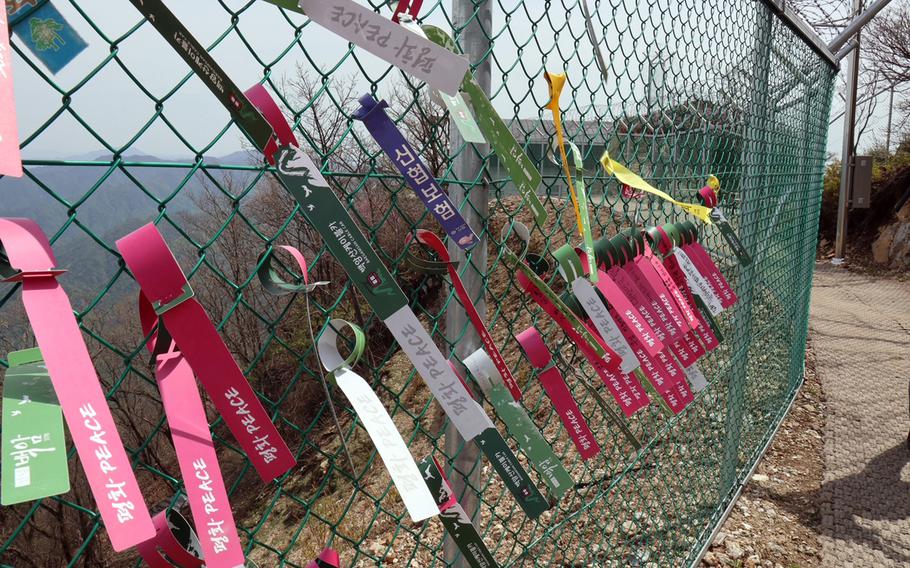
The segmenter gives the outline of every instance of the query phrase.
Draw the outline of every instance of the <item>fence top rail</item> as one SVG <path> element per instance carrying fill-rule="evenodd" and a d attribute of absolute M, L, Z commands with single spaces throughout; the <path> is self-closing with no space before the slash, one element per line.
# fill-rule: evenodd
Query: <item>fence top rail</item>
<path fill-rule="evenodd" d="M 821 56 L 832 69 L 839 69 L 839 58 L 830 50 L 828 46 L 818 35 L 814 30 L 789 4 L 786 0 L 762 0 L 782 22 L 792 30 L 808 45 Z"/>

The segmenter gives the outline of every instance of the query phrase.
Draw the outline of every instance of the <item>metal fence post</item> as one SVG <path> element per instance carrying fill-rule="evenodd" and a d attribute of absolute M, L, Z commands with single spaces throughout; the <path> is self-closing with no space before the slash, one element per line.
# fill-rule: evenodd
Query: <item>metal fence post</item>
<path fill-rule="evenodd" d="M 489 187 L 484 174 L 484 156 L 490 151 L 486 145 L 459 150 L 465 143 L 455 126 L 451 127 L 450 150 L 458 152 L 453 164 L 453 173 L 461 183 L 449 184 L 449 195 L 456 204 L 465 204 L 461 212 L 480 237 L 480 241 L 467 256 L 456 244 L 450 242 L 448 249 L 451 257 L 462 269 L 462 279 L 482 318 L 486 317 L 485 281 L 488 265 L 488 239 L 486 224 L 489 214 Z M 452 10 L 455 38 L 472 65 L 475 78 L 483 90 L 489 95 L 491 87 L 491 62 L 487 56 L 491 46 L 492 6 L 488 0 L 452 0 Z M 447 455 L 454 456 L 455 473 L 452 477 L 453 488 L 468 515 L 475 519 L 479 511 L 479 496 L 477 490 L 480 473 L 478 448 L 472 443 L 466 444 L 452 424 L 446 429 L 445 448 Z M 446 312 L 446 335 L 449 342 L 454 343 L 454 353 L 463 372 L 460 362 L 483 344 L 461 305 L 452 304 Z M 450 537 L 445 539 L 445 555 L 447 565 L 456 567 L 468 566 Z"/>
<path fill-rule="evenodd" d="M 848 211 L 850 195 L 853 183 L 853 175 L 854 167 L 853 160 L 856 150 L 855 130 L 857 99 L 857 94 L 861 45 L 858 31 L 856 37 L 857 46 L 849 56 L 847 72 L 847 91 L 846 95 L 842 147 L 841 178 L 838 199 L 838 207 L 835 246 L 835 257 L 831 263 L 840 264 L 845 257 L 848 226 Z M 859 15 L 862 11 L 863 0 L 854 0 L 853 4 L 854 16 Z"/>
<path fill-rule="evenodd" d="M 768 99 L 768 89 L 774 14 L 763 4 L 756 3 L 756 32 L 751 65 L 751 99 L 749 105 L 743 158 L 742 207 L 739 225 L 744 247 L 753 252 L 762 228 L 758 222 L 760 196 L 765 182 L 764 177 L 767 161 L 767 122 L 769 118 Z M 734 316 L 738 332 L 732 339 L 739 352 L 734 354 L 735 359 L 729 375 L 725 424 L 725 437 L 722 454 L 719 500 L 722 504 L 735 484 L 739 462 L 739 450 L 743 418 L 745 380 L 747 373 L 751 327 L 753 294 L 758 260 L 742 269 L 739 280 L 740 294 Z"/>

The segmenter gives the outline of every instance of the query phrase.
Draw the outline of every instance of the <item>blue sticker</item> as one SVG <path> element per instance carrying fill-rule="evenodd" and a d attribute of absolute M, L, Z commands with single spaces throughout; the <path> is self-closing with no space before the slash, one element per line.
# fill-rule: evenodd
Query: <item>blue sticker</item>
<path fill-rule="evenodd" d="M 52 73 L 56 73 L 62 69 L 88 46 L 87 44 L 57 9 L 49 2 L 45 2 L 36 9 L 30 11 L 14 25 L 13 30 L 19 38 L 45 65 Z M 19 1 L 6 8 L 19 6 L 17 12 L 31 9 L 29 1 Z"/>

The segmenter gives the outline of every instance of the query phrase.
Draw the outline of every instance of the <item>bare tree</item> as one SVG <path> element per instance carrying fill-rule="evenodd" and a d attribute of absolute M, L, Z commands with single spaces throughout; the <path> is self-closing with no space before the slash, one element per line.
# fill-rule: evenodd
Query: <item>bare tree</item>
<path fill-rule="evenodd" d="M 910 82 L 910 5 L 903 2 L 880 15 L 870 23 L 869 33 L 865 35 L 873 69 L 882 75 L 885 81 L 894 84 Z"/>

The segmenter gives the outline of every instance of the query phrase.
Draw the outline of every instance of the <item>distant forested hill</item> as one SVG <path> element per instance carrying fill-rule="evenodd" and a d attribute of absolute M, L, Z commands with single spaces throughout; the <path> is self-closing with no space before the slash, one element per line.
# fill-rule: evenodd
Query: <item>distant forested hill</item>
<path fill-rule="evenodd" d="M 114 241 L 156 217 L 160 211 L 177 218 L 194 210 L 194 198 L 202 192 L 205 175 L 198 171 L 190 175 L 190 168 L 172 166 L 174 162 L 142 154 L 124 156 L 125 166 L 112 169 L 103 165 L 75 165 L 31 166 L 22 178 L 0 177 L 0 216 L 34 218 L 50 237 L 67 228 L 53 245 L 59 266 L 70 271 L 61 280 L 72 297 L 86 301 L 90 293 L 101 291 L 117 270 L 117 258 L 106 249 L 114 249 Z M 243 151 L 225 157 L 205 160 L 205 164 L 246 164 L 249 160 Z M 101 162 L 110 161 L 110 156 L 100 156 L 87 161 Z M 217 180 L 221 172 L 214 170 L 210 174 Z M 179 162 L 188 163 L 193 161 L 188 158 Z"/>

